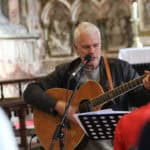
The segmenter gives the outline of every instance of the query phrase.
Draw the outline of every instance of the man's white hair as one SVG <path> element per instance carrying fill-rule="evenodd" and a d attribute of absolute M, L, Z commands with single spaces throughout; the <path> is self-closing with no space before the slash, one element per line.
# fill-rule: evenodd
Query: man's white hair
<path fill-rule="evenodd" d="M 76 28 L 74 32 L 73 39 L 74 44 L 76 44 L 77 41 L 81 33 L 86 32 L 86 33 L 97 32 L 99 36 L 99 38 L 101 38 L 100 33 L 100 32 L 99 28 L 95 25 L 89 22 L 81 22 Z"/>

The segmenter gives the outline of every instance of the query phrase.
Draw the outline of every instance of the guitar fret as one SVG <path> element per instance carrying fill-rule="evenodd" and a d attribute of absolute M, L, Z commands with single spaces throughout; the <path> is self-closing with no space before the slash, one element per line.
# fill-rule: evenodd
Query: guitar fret
<path fill-rule="evenodd" d="M 140 86 L 141 84 L 142 86 L 142 81 L 145 76 L 144 74 L 143 76 L 141 76 L 138 78 L 130 81 L 119 86 L 115 88 L 111 91 L 108 91 L 106 92 L 102 95 L 101 95 L 93 100 L 91 102 L 92 105 L 95 106 L 102 104 L 105 102 L 107 102 L 111 100 L 116 98 L 122 94 L 123 94 L 132 90 Z"/>

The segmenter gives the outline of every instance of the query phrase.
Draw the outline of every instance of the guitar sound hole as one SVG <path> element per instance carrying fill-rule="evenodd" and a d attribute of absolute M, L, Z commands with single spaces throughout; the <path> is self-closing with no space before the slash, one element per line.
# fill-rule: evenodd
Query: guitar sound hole
<path fill-rule="evenodd" d="M 80 101 L 79 105 L 79 109 L 80 113 L 87 112 L 88 112 L 92 111 L 92 107 L 90 101 L 87 99 L 82 99 L 84 100 Z"/>

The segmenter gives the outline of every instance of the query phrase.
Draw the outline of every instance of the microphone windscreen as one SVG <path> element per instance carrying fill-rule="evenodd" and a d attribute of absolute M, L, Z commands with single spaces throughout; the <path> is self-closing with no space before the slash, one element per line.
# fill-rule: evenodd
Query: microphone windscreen
<path fill-rule="evenodd" d="M 92 58 L 91 55 L 86 55 L 84 59 L 85 61 L 89 62 L 91 59 Z"/>

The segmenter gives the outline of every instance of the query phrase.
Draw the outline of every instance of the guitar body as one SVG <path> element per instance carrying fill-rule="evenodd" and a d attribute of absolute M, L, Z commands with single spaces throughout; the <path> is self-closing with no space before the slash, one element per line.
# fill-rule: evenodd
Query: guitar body
<path fill-rule="evenodd" d="M 61 121 L 61 117 L 58 115 L 54 116 L 44 112 L 37 109 L 34 109 L 34 121 L 35 129 L 37 136 L 38 136 L 41 143 L 44 147 L 47 150 L 49 150 L 53 135 L 57 126 L 60 122 Z M 88 81 L 79 88 L 75 94 L 75 96 L 73 100 L 72 105 L 78 107 L 81 100 L 86 99 L 92 99 L 103 94 L 104 93 L 102 87 L 96 82 L 92 81 Z M 65 134 L 66 139 L 65 142 L 66 150 L 71 150 L 75 149 L 82 140 L 84 134 L 83 130 L 79 127 L 79 125 L 75 123 L 69 122 L 70 127 L 66 129 L 67 131 Z M 48 94 L 54 97 L 58 100 L 62 100 L 62 101 L 66 102 L 66 89 L 58 88 L 54 88 L 46 91 Z M 53 149 L 56 150 L 60 150 L 59 140 L 57 140 L 55 144 Z M 68 93 L 69 93 L 69 97 L 70 97 L 72 93 L 71 89 Z"/>

